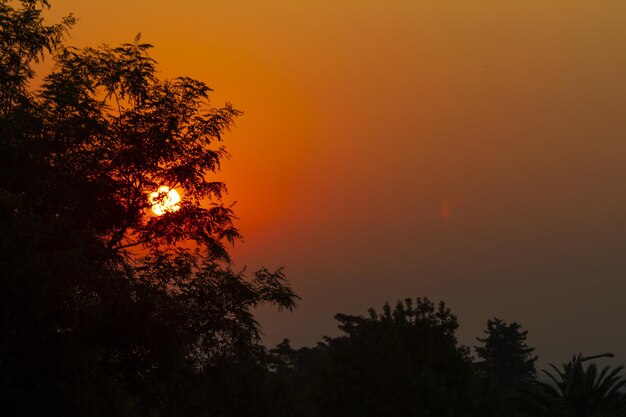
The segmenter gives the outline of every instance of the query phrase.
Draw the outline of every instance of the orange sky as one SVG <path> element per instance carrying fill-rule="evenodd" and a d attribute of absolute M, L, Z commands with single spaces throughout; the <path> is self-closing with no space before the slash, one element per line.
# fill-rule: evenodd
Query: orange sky
<path fill-rule="evenodd" d="M 295 314 L 259 312 L 269 344 L 289 336 L 297 345 L 310 344 L 333 332 L 335 312 L 360 313 L 389 299 L 422 296 L 444 299 L 461 318 L 460 341 L 471 344 L 491 315 L 523 323 L 543 360 L 564 361 L 572 354 L 612 351 L 626 361 L 625 315 L 626 213 L 626 116 L 626 2 L 559 1 L 321 0 L 312 1 L 256 0 L 207 1 L 113 0 L 103 1 L 57 0 L 51 16 L 73 12 L 80 18 L 69 43 L 80 46 L 131 41 L 138 31 L 152 44 L 163 76 L 189 75 L 209 83 L 216 106 L 228 100 L 245 113 L 226 140 L 233 159 L 226 163 L 221 178 L 228 184 L 246 242 L 233 250 L 238 266 L 283 266 L 303 301 Z"/>

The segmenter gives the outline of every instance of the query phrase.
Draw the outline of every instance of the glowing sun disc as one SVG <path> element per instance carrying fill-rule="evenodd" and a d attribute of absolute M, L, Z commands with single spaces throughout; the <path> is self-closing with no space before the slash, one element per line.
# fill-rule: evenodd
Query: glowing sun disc
<path fill-rule="evenodd" d="M 171 189 L 167 186 L 160 186 L 158 190 L 150 194 L 149 201 L 152 206 L 153 213 L 158 216 L 165 214 L 167 212 L 172 212 L 180 209 L 180 205 L 178 204 L 181 200 L 180 196 L 175 189 Z"/>

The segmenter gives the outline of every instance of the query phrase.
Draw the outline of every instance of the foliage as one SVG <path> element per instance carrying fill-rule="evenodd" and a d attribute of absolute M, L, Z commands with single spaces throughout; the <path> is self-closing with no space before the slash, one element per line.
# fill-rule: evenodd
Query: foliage
<path fill-rule="evenodd" d="M 279 381 L 283 384 L 282 389 L 283 399 L 282 404 L 285 410 L 289 410 L 290 417 L 316 415 L 320 412 L 320 395 L 314 390 L 326 382 L 320 376 L 320 368 L 325 360 L 327 349 L 325 343 L 319 343 L 313 347 L 302 347 L 298 349 L 293 349 L 288 338 L 283 341 L 270 351 L 267 364 L 271 373 L 277 376 Z"/>
<path fill-rule="evenodd" d="M 29 80 L 35 75 L 31 64 L 39 62 L 44 56 L 45 52 L 51 53 L 61 45 L 63 35 L 75 22 L 74 16 L 70 15 L 62 19 L 61 23 L 53 25 L 45 25 L 43 21 L 42 8 L 49 8 L 49 3 L 44 0 L 21 1 L 21 8 L 17 9 L 13 8 L 9 0 L 0 0 L 0 115 L 7 117 L 16 106 L 29 106 L 30 94 L 27 89 Z"/>
<path fill-rule="evenodd" d="M 36 1 L 24 1 L 20 10 L 13 10 L 6 1 L 2 2 L 2 69 L 0 103 L 2 113 L 2 162 L 6 163 L 2 178 L 2 189 L 14 194 L 36 214 L 72 223 L 73 228 L 97 236 L 105 243 L 103 257 L 108 260 L 131 246 L 146 245 L 154 249 L 188 240 L 197 242 L 211 259 L 229 259 L 223 242 L 232 242 L 240 236 L 233 225 L 233 211 L 221 203 L 225 184 L 209 180 L 227 154 L 220 144 L 223 133 L 240 113 L 228 104 L 222 108 L 209 107 L 209 89 L 204 83 L 185 77 L 162 81 L 156 77 L 156 62 L 147 55 L 151 45 L 140 42 L 139 36 L 131 43 L 115 48 L 106 46 L 81 50 L 61 46 L 61 36 L 74 20 L 68 16 L 61 25 L 44 26 Z M 161 216 L 151 216 L 149 194 L 162 185 L 185 190 L 180 210 Z M 26 91 L 26 85 L 34 74 L 30 63 L 42 58 L 46 50 L 56 50 L 54 71 L 45 78 L 43 90 L 33 93 Z"/>
<path fill-rule="evenodd" d="M 396 415 L 400 416 L 429 415 L 468 415 L 471 406 L 471 369 L 467 348 L 458 346 L 454 333 L 458 326 L 456 317 L 442 302 L 437 306 L 427 299 L 418 299 L 414 302 L 410 299 L 397 303 L 395 307 L 385 304 L 381 314 L 371 308 L 367 317 L 341 314 L 336 316 L 344 335 L 333 338 L 328 337 L 315 348 L 304 348 L 294 351 L 286 341 L 271 351 L 279 364 L 273 368 L 293 386 L 302 388 L 294 394 L 300 406 L 299 415 L 314 415 L 332 413 L 351 415 Z"/>
<path fill-rule="evenodd" d="M 481 344 L 474 348 L 480 361 L 473 363 L 480 383 L 481 399 L 481 409 L 490 410 L 495 415 L 504 415 L 509 416 L 518 415 L 525 405 L 521 391 L 527 388 L 536 376 L 535 363 L 538 357 L 533 355 L 535 349 L 528 346 L 526 340 L 528 332 L 522 330 L 522 326 L 515 322 L 508 324 L 500 319 L 496 318 L 488 320 L 484 338 L 476 338 Z"/>
<path fill-rule="evenodd" d="M 63 36 L 75 20 L 70 15 L 56 25 L 45 25 L 42 14 L 49 6 L 46 1 L 26 0 L 0 2 L 0 165 L 0 266 L 3 272 L 0 291 L 0 355 L 0 407 L 10 415 L 124 415 L 165 413 L 155 399 L 175 393 L 177 385 L 221 364 L 263 356 L 259 326 L 251 311 L 262 303 L 292 310 L 296 298 L 280 271 L 259 270 L 251 278 L 230 268 L 227 246 L 239 238 L 232 209 L 221 201 L 225 186 L 211 178 L 227 154 L 220 141 L 240 112 L 229 106 L 211 108 L 206 84 L 186 77 L 160 81 L 155 62 L 148 54 L 151 47 L 137 37 L 133 43 L 80 50 L 63 45 Z M 148 196 L 162 184 L 184 190 L 180 210 L 154 216 Z M 27 88 L 34 75 L 32 64 L 43 58 L 51 53 L 55 64 L 39 91 Z"/>
<path fill-rule="evenodd" d="M 535 363 L 538 357 L 533 355 L 535 348 L 528 347 L 526 340 L 528 332 L 522 330 L 522 326 L 515 322 L 508 324 L 497 318 L 487 320 L 486 338 L 476 338 L 482 344 L 474 348 L 481 361 L 480 368 L 483 373 L 497 383 L 512 386 L 530 382 L 536 377 Z"/>
<path fill-rule="evenodd" d="M 613 368 L 606 366 L 599 372 L 596 364 L 592 363 L 585 368 L 582 363 L 588 359 L 579 354 L 574 356 L 570 362 L 562 364 L 561 369 L 551 364 L 552 371 L 543 370 L 544 374 L 550 379 L 551 383 L 536 381 L 538 389 L 533 396 L 533 402 L 544 415 L 561 415 L 571 417 L 611 416 L 621 415 L 626 409 L 626 396 L 622 391 L 626 384 L 626 380 L 621 373 L 624 367 L 620 366 Z"/>

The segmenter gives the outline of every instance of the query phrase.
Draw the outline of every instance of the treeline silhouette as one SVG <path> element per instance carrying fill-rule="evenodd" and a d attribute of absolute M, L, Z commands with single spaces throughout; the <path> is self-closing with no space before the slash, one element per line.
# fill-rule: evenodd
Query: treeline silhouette
<path fill-rule="evenodd" d="M 612 354 L 589 357 L 575 356 L 560 369 L 551 365 L 553 372 L 543 371 L 552 380 L 549 384 L 536 378 L 534 349 L 526 344 L 527 332 L 516 322 L 508 324 L 497 318 L 488 320 L 485 335 L 473 349 L 477 357 L 472 357 L 469 348 L 458 344 L 454 334 L 458 326 L 456 317 L 441 301 L 437 306 L 426 298 L 399 302 L 393 308 L 386 302 L 380 314 L 371 308 L 367 316 L 336 315 L 343 335 L 333 338 L 327 337 L 314 348 L 306 347 L 294 350 L 287 339 L 269 351 L 267 371 L 288 387 L 286 398 L 291 399 L 283 415 L 302 416 L 362 415 L 383 416 L 620 416 L 626 414 L 626 395 L 621 391 L 626 381 L 621 375 L 622 367 L 598 369 L 593 363 L 585 367 L 583 362 Z"/>
<path fill-rule="evenodd" d="M 442 302 L 436 305 L 427 299 L 409 299 L 362 316 L 336 315 L 342 336 L 325 338 L 317 346 L 293 349 L 287 339 L 273 349 L 264 348 L 253 310 L 268 303 L 280 309 L 293 309 L 298 299 L 279 270 L 261 269 L 251 274 L 233 271 L 226 245 L 239 239 L 232 208 L 221 201 L 227 187 L 211 178 L 227 154 L 222 144 L 223 135 L 241 113 L 230 105 L 211 108 L 208 85 L 185 76 L 161 81 L 148 44 L 139 39 L 120 46 L 77 49 L 64 45 L 64 37 L 76 20 L 69 15 L 56 24 L 47 24 L 43 16 L 50 5 L 46 0 L 0 0 L 0 399 L 1 416 L 57 416 L 242 417 L 251 416 L 615 416 L 625 412 L 621 367 L 598 370 L 589 357 L 578 356 L 548 373 L 549 383 L 537 381 L 533 352 L 520 325 L 493 318 L 475 348 L 476 357 L 456 340 L 457 318 Z M 178 208 L 157 216 L 151 212 L 151 195 L 163 186 L 185 190 Z M 47 57 L 55 64 L 38 90 L 30 88 L 35 76 L 34 65 Z"/>

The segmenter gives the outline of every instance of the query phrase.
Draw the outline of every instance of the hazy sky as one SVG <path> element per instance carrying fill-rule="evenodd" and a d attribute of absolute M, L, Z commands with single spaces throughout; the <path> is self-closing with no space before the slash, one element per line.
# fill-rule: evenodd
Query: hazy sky
<path fill-rule="evenodd" d="M 246 113 L 226 139 L 233 158 L 225 164 L 221 177 L 229 187 L 246 241 L 233 249 L 237 267 L 283 266 L 302 302 L 295 313 L 258 312 L 269 344 L 288 336 L 296 346 L 313 343 L 326 334 L 336 334 L 333 315 L 338 312 L 357 314 L 399 298 L 425 296 L 446 301 L 460 319 L 460 342 L 472 344 L 491 316 L 522 323 L 543 360 L 564 361 L 578 351 L 589 354 L 612 351 L 626 363 L 626 219 L 626 3 L 621 1 L 529 0 L 486 1 L 394 0 L 233 0 L 229 1 L 171 0 L 54 0 L 53 17 L 72 11 L 80 18 L 69 42 L 78 46 L 131 41 L 137 32 L 156 47 L 153 52 L 164 77 L 187 75 L 203 80 L 213 88 L 215 105 L 229 101 Z"/>

